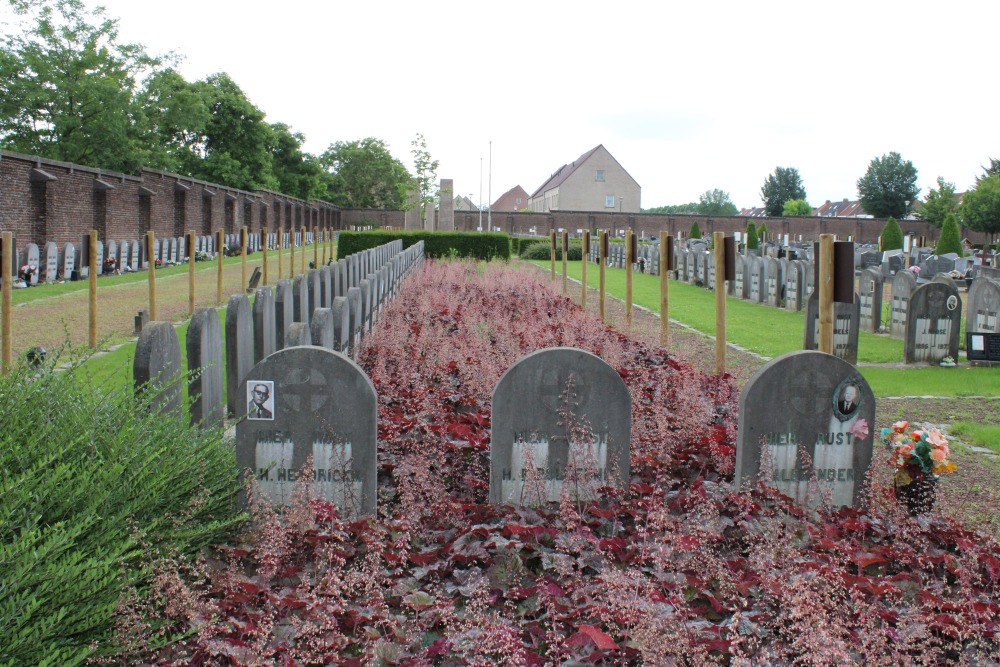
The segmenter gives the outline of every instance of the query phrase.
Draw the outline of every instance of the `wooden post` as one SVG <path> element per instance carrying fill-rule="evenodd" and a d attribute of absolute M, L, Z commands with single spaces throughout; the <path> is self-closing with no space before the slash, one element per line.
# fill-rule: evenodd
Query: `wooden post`
<path fill-rule="evenodd" d="M 192 230 L 187 233 L 186 249 L 188 256 L 189 300 L 189 317 L 193 316 L 195 311 L 195 254 L 194 250 L 195 246 L 195 234 Z"/>
<path fill-rule="evenodd" d="M 318 229 L 314 224 L 313 229 L 314 243 L 313 241 L 314 249 L 314 254 L 313 267 L 318 270 L 319 266 L 319 244 Z"/>
<path fill-rule="evenodd" d="M 294 279 L 295 273 L 295 225 L 293 221 L 290 227 L 290 279 Z"/>
<path fill-rule="evenodd" d="M 562 291 L 564 295 L 568 293 L 567 256 L 568 254 L 568 230 L 564 229 L 562 233 L 561 245 L 562 247 Z"/>
<path fill-rule="evenodd" d="M 834 298 L 834 237 L 830 234 L 821 234 L 820 240 L 818 302 L 819 314 L 819 324 L 818 347 L 819 351 L 833 354 Z M 811 322 L 806 326 L 812 326 Z"/>
<path fill-rule="evenodd" d="M 12 352 L 12 315 L 11 311 L 12 305 L 12 289 L 13 273 L 12 268 L 13 258 L 12 254 L 13 236 L 12 232 L 2 232 L 2 253 L 0 253 L 0 261 L 2 265 L 0 269 L 0 279 L 2 283 L 2 321 L 0 325 L 0 336 L 2 336 L 2 374 L 8 375 L 13 361 Z"/>
<path fill-rule="evenodd" d="M 154 252 L 155 242 L 155 231 L 147 231 L 146 238 L 146 256 L 148 264 L 149 305 L 149 315 L 150 321 L 157 321 L 156 291 L 155 276 L 156 272 Z"/>
<path fill-rule="evenodd" d="M 667 251 L 669 232 L 661 230 L 660 235 L 659 276 L 660 280 L 660 342 L 662 347 L 666 347 L 668 343 L 669 315 L 668 302 L 668 275 L 669 259 Z"/>
<path fill-rule="evenodd" d="M 713 233 L 715 273 L 716 323 L 716 336 L 715 347 L 716 363 L 715 370 L 717 374 L 724 373 L 726 368 L 726 284 L 725 276 L 726 264 L 724 232 L 718 231 Z"/>
<path fill-rule="evenodd" d="M 262 227 L 261 236 L 262 234 L 262 242 L 261 249 L 262 247 L 263 277 L 263 285 L 267 285 L 269 281 L 268 252 L 268 239 L 269 237 L 268 228 L 266 225 Z"/>
<path fill-rule="evenodd" d="M 632 267 L 635 260 L 633 249 L 634 234 L 630 228 L 625 234 L 626 256 L 626 288 L 625 292 L 626 308 L 626 326 L 631 329 L 633 321 L 633 282 Z"/>
<path fill-rule="evenodd" d="M 280 281 L 283 277 L 283 243 L 284 229 L 283 225 L 279 225 L 278 232 L 277 252 L 278 254 L 278 278 Z"/>
<path fill-rule="evenodd" d="M 89 256 L 88 260 L 89 268 L 89 312 L 88 343 L 90 348 L 96 348 L 97 342 L 97 277 L 98 273 L 97 260 L 97 247 L 98 237 L 96 229 L 89 232 L 90 239 L 89 244 Z"/>
<path fill-rule="evenodd" d="M 590 231 L 584 229 L 582 243 L 582 261 L 581 272 L 582 276 L 581 299 L 581 308 L 586 311 L 587 303 L 587 281 L 588 257 L 590 249 Z"/>
<path fill-rule="evenodd" d="M 221 306 L 223 297 L 223 282 L 224 260 L 223 244 L 224 238 L 223 230 L 219 229 L 217 232 L 217 245 L 219 249 L 218 256 L 217 287 L 217 305 Z"/>
<path fill-rule="evenodd" d="M 241 293 L 244 291 L 248 283 L 247 270 L 247 249 L 249 237 L 247 227 L 243 226 L 241 229 L 241 246 L 242 250 L 241 257 L 241 273 L 242 277 L 241 288 Z"/>
<path fill-rule="evenodd" d="M 554 281 L 556 274 L 556 252 L 557 248 L 556 241 L 556 231 L 553 229 L 550 233 L 550 263 L 551 267 L 550 274 L 550 280 Z"/>
<path fill-rule="evenodd" d="M 599 237 L 599 257 L 600 261 L 599 272 L 599 311 L 602 321 L 605 321 L 606 279 L 606 267 L 608 244 L 608 234 L 607 230 L 601 230 Z"/>

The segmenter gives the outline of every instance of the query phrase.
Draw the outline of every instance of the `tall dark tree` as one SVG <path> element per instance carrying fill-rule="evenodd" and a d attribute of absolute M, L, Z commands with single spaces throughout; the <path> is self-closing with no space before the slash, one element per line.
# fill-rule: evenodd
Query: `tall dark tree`
<path fill-rule="evenodd" d="M 904 161 L 899 153 L 892 152 L 871 161 L 866 173 L 857 182 L 857 186 L 860 202 L 865 211 L 877 218 L 885 218 L 889 217 L 904 218 L 911 210 L 921 190 L 916 186 L 917 170 L 910 161 Z"/>
<path fill-rule="evenodd" d="M 711 189 L 699 196 L 699 203 L 697 207 L 697 212 L 703 215 L 720 216 L 732 216 L 737 214 L 738 210 L 731 200 L 729 193 L 719 189 Z"/>
<path fill-rule="evenodd" d="M 400 210 L 406 206 L 407 194 L 413 183 L 413 179 L 403 164 L 393 156 L 383 141 L 372 137 L 361 140 L 333 143 L 319 158 L 320 164 L 332 175 L 328 199 L 332 202 L 342 206 L 358 208 L 380 208 Z"/>
<path fill-rule="evenodd" d="M 29 25 L 23 32 L 4 35 L 0 41 L 0 146 L 46 157 L 120 171 L 133 171 L 139 166 L 140 156 L 130 114 L 137 80 L 160 63 L 148 54 L 140 44 L 121 44 L 118 39 L 118 22 L 105 16 L 103 7 L 88 12 L 82 0 L 16 1 L 10 3 L 18 14 L 26 17 Z"/>
<path fill-rule="evenodd" d="M 779 167 L 775 168 L 775 173 L 768 176 L 761 190 L 761 196 L 767 216 L 781 216 L 786 201 L 796 199 L 806 199 L 806 192 L 800 176 L 798 170 L 794 168 Z"/>
<path fill-rule="evenodd" d="M 982 178 L 978 181 L 974 189 L 966 193 L 959 209 L 959 214 L 964 224 L 974 230 L 989 234 L 993 239 L 1000 230 L 1000 175 L 993 175 Z"/>
<path fill-rule="evenodd" d="M 169 68 L 155 73 L 146 80 L 135 101 L 133 115 L 141 141 L 142 159 L 143 166 L 188 175 L 198 174 L 200 165 L 206 154 L 206 129 L 211 116 L 209 89 L 203 82 L 190 83 L 176 70 Z"/>
<path fill-rule="evenodd" d="M 305 200 L 324 198 L 327 193 L 327 185 L 328 179 L 318 158 L 301 150 L 306 138 L 300 132 L 293 133 L 288 125 L 281 123 L 271 124 L 271 152 L 272 160 L 271 171 L 278 184 L 279 191 Z"/>
<path fill-rule="evenodd" d="M 1000 159 L 993 158 L 989 158 L 990 163 L 989 166 L 983 166 L 984 172 L 983 177 L 977 177 L 977 182 L 983 178 L 995 175 L 1000 175 Z"/>
<path fill-rule="evenodd" d="M 883 251 L 903 249 L 903 233 L 898 223 L 895 218 L 890 216 L 884 226 L 880 235 L 881 249 Z"/>
<path fill-rule="evenodd" d="M 934 227 L 941 228 L 947 216 L 956 212 L 958 208 L 958 200 L 955 185 L 946 181 L 941 177 L 937 177 L 938 189 L 931 188 L 925 197 L 923 204 L 916 212 L 916 216 L 924 220 Z"/>
<path fill-rule="evenodd" d="M 934 251 L 936 255 L 942 255 L 950 253 L 955 253 L 960 257 L 964 256 L 964 248 L 960 236 L 957 218 L 954 213 L 949 213 L 946 217 L 943 223 L 937 245 Z"/>

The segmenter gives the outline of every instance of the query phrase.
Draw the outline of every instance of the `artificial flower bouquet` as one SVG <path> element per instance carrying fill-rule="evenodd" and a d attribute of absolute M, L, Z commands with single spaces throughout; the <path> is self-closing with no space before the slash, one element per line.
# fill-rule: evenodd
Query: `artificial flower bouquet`
<path fill-rule="evenodd" d="M 889 463 L 895 468 L 894 483 L 897 498 L 905 503 L 913 515 L 926 512 L 933 508 L 936 483 L 939 475 L 946 472 L 953 472 L 957 466 L 949 460 L 950 452 L 948 440 L 938 428 L 908 431 L 909 423 L 905 421 L 898 421 L 890 428 L 883 428 L 881 432 L 883 440 L 890 449 Z"/>

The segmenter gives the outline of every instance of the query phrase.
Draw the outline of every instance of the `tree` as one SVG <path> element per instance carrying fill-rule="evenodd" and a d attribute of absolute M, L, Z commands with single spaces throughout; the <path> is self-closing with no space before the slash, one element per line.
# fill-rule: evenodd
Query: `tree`
<path fill-rule="evenodd" d="M 423 135 L 419 133 L 411 143 L 411 152 L 414 163 L 414 176 L 413 181 L 417 190 L 419 202 L 421 209 L 421 219 L 423 220 L 425 216 L 423 204 L 435 204 L 436 194 L 436 172 L 439 165 L 438 160 L 433 160 L 427 150 L 426 141 Z"/>
<path fill-rule="evenodd" d="M 883 228 L 880 236 L 881 242 L 881 247 L 882 251 L 894 250 L 903 248 L 903 234 L 901 229 L 895 218 L 890 216 Z"/>
<path fill-rule="evenodd" d="M 749 250 L 753 250 L 759 248 L 759 240 L 755 223 L 751 220 L 748 220 L 746 231 L 746 248 Z"/>
<path fill-rule="evenodd" d="M 955 184 L 944 181 L 943 177 L 938 176 L 937 181 L 938 188 L 929 190 L 920 209 L 916 212 L 916 216 L 927 222 L 934 227 L 941 228 L 947 216 L 956 212 L 958 208 L 958 200 L 956 193 Z"/>
<path fill-rule="evenodd" d="M 211 116 L 208 88 L 203 82 L 189 83 L 174 69 L 169 68 L 153 73 L 145 82 L 134 103 L 133 115 L 141 145 L 143 166 L 192 176 L 197 172 L 206 152 L 206 140 L 205 131 Z"/>
<path fill-rule="evenodd" d="M 134 171 L 139 165 L 139 152 L 130 114 L 137 79 L 161 62 L 149 56 L 141 45 L 118 43 L 118 21 L 106 17 L 101 7 L 88 12 L 82 0 L 17 0 L 11 2 L 17 14 L 29 17 L 30 27 L 20 34 L 6 34 L 0 42 L 0 145 L 18 151 L 117 171 Z"/>
<path fill-rule="evenodd" d="M 689 237 L 692 239 L 698 239 L 702 238 L 702 233 L 698 224 L 696 220 L 691 225 Z"/>
<path fill-rule="evenodd" d="M 785 168 L 780 166 L 775 169 L 775 173 L 768 176 L 761 190 L 761 194 L 767 216 L 781 216 L 785 202 L 792 199 L 806 199 L 806 192 L 800 176 L 798 170 L 794 168 Z"/>
<path fill-rule="evenodd" d="M 699 196 L 699 203 L 696 208 L 697 213 L 710 216 L 732 216 L 737 214 L 738 210 L 731 200 L 729 193 L 725 192 L 720 189 L 711 189 Z"/>
<path fill-rule="evenodd" d="M 326 198 L 328 191 L 328 178 L 319 160 L 314 156 L 303 152 L 301 148 L 305 141 L 304 134 L 292 132 L 289 126 L 283 123 L 270 124 L 271 132 L 270 150 L 272 159 L 271 171 L 278 184 L 279 191 L 307 201 L 312 199 Z"/>
<path fill-rule="evenodd" d="M 904 161 L 898 152 L 892 152 L 871 161 L 866 173 L 857 182 L 857 186 L 860 202 L 865 211 L 877 218 L 892 217 L 904 217 L 909 213 L 921 190 L 916 186 L 917 172 L 911 161 Z"/>
<path fill-rule="evenodd" d="M 1000 175 L 1000 159 L 993 158 L 989 158 L 990 162 L 990 166 L 984 166 L 984 176 L 976 178 L 977 182 L 983 178 L 986 178 L 993 175 Z"/>
<path fill-rule="evenodd" d="M 1000 175 L 993 175 L 982 178 L 978 181 L 974 189 L 966 193 L 959 209 L 959 214 L 964 224 L 973 230 L 989 234 L 992 240 L 1000 230 Z"/>
<path fill-rule="evenodd" d="M 699 204 L 694 202 L 690 202 L 692 203 L 673 205 L 667 205 L 640 210 L 644 213 L 659 214 L 675 214 L 698 213 Z"/>
<path fill-rule="evenodd" d="M 357 208 L 380 208 L 396 210 L 403 209 L 406 205 L 408 191 L 412 187 L 413 179 L 403 164 L 393 156 L 384 141 L 371 137 L 347 142 L 340 141 L 333 144 L 320 156 L 319 162 L 333 177 L 329 197 L 332 202 L 341 206 Z"/>
<path fill-rule="evenodd" d="M 763 242 L 767 240 L 768 231 L 765 223 L 762 222 L 756 229 L 756 233 L 759 242 Z"/>
<path fill-rule="evenodd" d="M 938 243 L 934 251 L 936 255 L 943 255 L 949 253 L 956 253 L 960 257 L 964 256 L 964 250 L 960 236 L 957 218 L 954 213 L 948 213 L 943 223 Z"/>
<path fill-rule="evenodd" d="M 783 216 L 796 216 L 803 217 L 812 215 L 813 210 L 810 204 L 804 199 L 791 199 L 784 202 L 782 213 Z"/>

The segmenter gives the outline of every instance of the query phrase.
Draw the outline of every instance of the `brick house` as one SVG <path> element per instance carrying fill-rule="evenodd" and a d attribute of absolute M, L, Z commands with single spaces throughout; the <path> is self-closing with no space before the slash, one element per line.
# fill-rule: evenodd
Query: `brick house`
<path fill-rule="evenodd" d="M 522 186 L 516 185 L 498 198 L 492 205 L 492 211 L 497 212 L 518 212 L 529 208 L 529 196 Z"/>
<path fill-rule="evenodd" d="M 641 188 L 637 183 L 603 145 L 598 145 L 572 162 L 557 169 L 548 180 L 531 195 L 530 208 L 536 212 L 547 212 L 556 210 L 606 212 L 640 212 L 641 198 Z"/>

